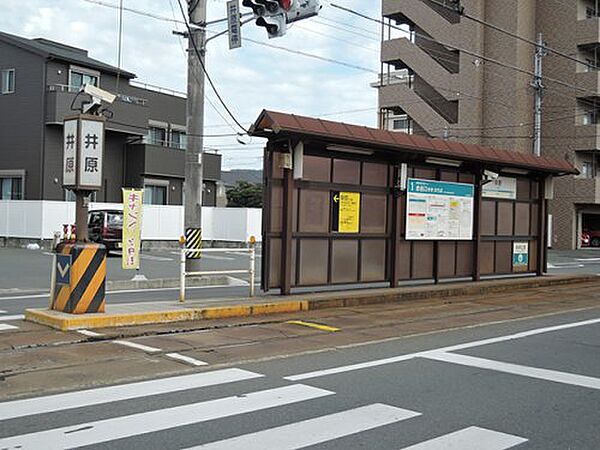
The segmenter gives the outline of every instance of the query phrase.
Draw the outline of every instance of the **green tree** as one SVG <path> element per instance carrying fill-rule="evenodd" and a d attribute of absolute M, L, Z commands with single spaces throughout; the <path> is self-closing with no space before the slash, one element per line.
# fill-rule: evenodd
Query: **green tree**
<path fill-rule="evenodd" d="M 227 207 L 262 208 L 262 184 L 252 183 L 245 181 L 238 181 L 235 187 L 227 189 L 226 194 L 228 202 Z"/>

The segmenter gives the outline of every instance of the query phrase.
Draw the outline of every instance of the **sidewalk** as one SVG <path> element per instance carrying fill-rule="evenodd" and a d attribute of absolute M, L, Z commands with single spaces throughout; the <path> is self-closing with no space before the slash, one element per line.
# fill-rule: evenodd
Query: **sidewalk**
<path fill-rule="evenodd" d="M 107 305 L 106 313 L 76 315 L 43 309 L 28 309 L 25 313 L 26 320 L 64 331 L 79 329 L 90 329 L 204 320 L 266 315 L 325 309 L 396 303 L 409 300 L 455 297 L 503 292 L 510 292 L 541 287 L 600 282 L 600 278 L 595 275 L 552 275 L 543 277 L 491 280 L 479 282 L 467 282 L 388 289 L 366 289 L 337 292 L 298 294 L 287 296 L 270 296 L 258 298 L 221 299 L 223 300 L 206 299 L 181 303 L 174 301 Z"/>

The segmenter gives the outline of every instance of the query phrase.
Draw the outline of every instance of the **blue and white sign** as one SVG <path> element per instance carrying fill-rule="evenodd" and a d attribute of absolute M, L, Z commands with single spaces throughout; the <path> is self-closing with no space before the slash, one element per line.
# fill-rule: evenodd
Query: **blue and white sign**
<path fill-rule="evenodd" d="M 56 261 L 56 284 L 65 285 L 69 285 L 71 277 L 71 270 L 72 260 L 71 255 L 57 254 Z"/>
<path fill-rule="evenodd" d="M 473 219 L 474 185 L 470 184 L 414 179 L 409 179 L 407 187 L 407 205 L 406 240 L 471 240 L 473 236 Z"/>
<path fill-rule="evenodd" d="M 513 270 L 517 272 L 522 272 L 528 270 L 529 242 L 513 242 Z"/>

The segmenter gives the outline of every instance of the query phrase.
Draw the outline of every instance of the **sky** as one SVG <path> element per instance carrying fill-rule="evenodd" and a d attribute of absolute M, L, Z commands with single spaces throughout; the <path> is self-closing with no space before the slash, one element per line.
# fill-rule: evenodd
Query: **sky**
<path fill-rule="evenodd" d="M 236 118 L 247 128 L 263 109 L 269 109 L 376 127 L 377 111 L 377 92 L 369 83 L 376 81 L 379 68 L 379 25 L 335 8 L 332 3 L 356 10 L 375 18 L 380 17 L 380 2 L 376 0 L 320 0 L 323 7 L 318 17 L 306 19 L 291 25 L 284 37 L 269 40 L 265 30 L 251 22 L 242 27 L 242 36 L 256 42 L 244 41 L 241 49 L 229 50 L 227 35 L 213 39 L 208 43 L 206 67 L 223 99 Z M 2 0 L 3 12 L 0 16 L 0 30 L 29 38 L 42 37 L 86 49 L 91 57 L 117 66 L 118 58 L 118 0 Z M 185 92 L 187 80 L 186 40 L 171 33 L 175 30 L 183 31 L 182 16 L 176 0 L 123 0 L 124 7 L 142 11 L 154 17 L 123 11 L 123 25 L 121 67 L 137 75 L 137 81 Z M 233 137 L 205 138 L 204 147 L 223 154 L 223 169 L 262 169 L 262 148 L 265 140 L 245 136 L 243 146 Z M 205 134 L 226 134 L 240 131 L 232 122 L 207 84 L 205 110 Z M 226 0 L 207 0 L 208 21 L 226 17 Z M 262 43 L 337 61 L 326 61 L 259 44 Z M 226 28 L 223 24 L 209 26 L 209 36 Z M 241 7 L 241 12 L 251 12 L 248 8 Z"/>

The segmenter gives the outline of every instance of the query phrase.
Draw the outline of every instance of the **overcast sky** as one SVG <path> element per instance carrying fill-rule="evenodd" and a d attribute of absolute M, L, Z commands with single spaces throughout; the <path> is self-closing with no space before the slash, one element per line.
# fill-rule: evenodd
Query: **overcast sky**
<path fill-rule="evenodd" d="M 208 43 L 207 68 L 222 96 L 236 117 L 247 127 L 264 108 L 366 125 L 375 126 L 377 106 L 376 90 L 368 85 L 377 79 L 376 73 L 379 69 L 379 25 L 333 8 L 328 0 L 321 0 L 323 8 L 319 16 L 293 24 L 284 38 L 268 39 L 265 30 L 250 23 L 241 28 L 243 36 L 253 40 L 346 63 L 357 68 L 320 60 L 245 41 L 242 48 L 230 51 L 226 35 Z M 0 30 L 26 37 L 43 37 L 87 49 L 91 57 L 117 65 L 118 10 L 109 7 L 119 5 L 119 0 L 2 0 L 3 12 L 0 16 Z M 187 42 L 171 33 L 175 29 L 182 30 L 184 26 L 173 21 L 182 19 L 177 0 L 124 0 L 124 7 L 143 11 L 160 18 L 148 17 L 125 11 L 123 23 L 122 68 L 136 74 L 140 81 L 180 91 L 186 91 L 186 57 L 183 49 Z M 223 155 L 223 168 L 261 168 L 262 140 L 254 139 L 245 146 L 238 144 L 234 138 L 206 138 L 204 147 L 217 148 Z M 207 101 L 205 134 L 231 133 L 231 122 L 207 85 L 208 98 L 228 121 L 228 125 Z M 380 2 L 376 0 L 332 0 L 340 5 L 352 8 L 374 17 L 380 15 Z M 224 17 L 226 0 L 208 0 L 209 20 Z M 213 25 L 210 30 L 221 31 L 224 25 Z"/>

